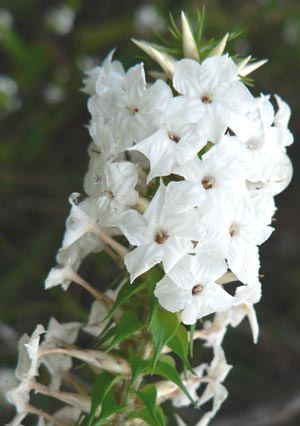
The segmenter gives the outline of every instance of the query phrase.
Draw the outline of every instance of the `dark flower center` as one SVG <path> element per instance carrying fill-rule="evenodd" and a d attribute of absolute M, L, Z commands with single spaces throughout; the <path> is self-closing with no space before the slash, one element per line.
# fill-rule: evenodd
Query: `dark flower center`
<path fill-rule="evenodd" d="M 177 143 L 179 142 L 181 138 L 178 134 L 170 132 L 168 132 L 168 136 L 170 140 L 175 141 L 173 142 Z"/>
<path fill-rule="evenodd" d="M 239 228 L 237 224 L 232 224 L 229 229 L 230 236 L 232 237 L 232 238 L 238 234 Z"/>
<path fill-rule="evenodd" d="M 215 179 L 213 177 L 209 177 L 207 176 L 202 179 L 202 185 L 204 188 L 204 189 L 208 190 L 214 187 L 215 183 Z"/>
<path fill-rule="evenodd" d="M 131 107 L 127 106 L 126 108 L 134 115 L 139 112 L 139 109 L 136 107 Z"/>
<path fill-rule="evenodd" d="M 211 104 L 213 101 L 209 95 L 204 95 L 201 97 L 201 101 L 206 104 Z"/>
<path fill-rule="evenodd" d="M 164 231 L 160 231 L 155 234 L 155 238 L 154 239 L 156 243 L 161 244 L 165 243 L 168 238 L 169 238 L 168 234 Z"/>
<path fill-rule="evenodd" d="M 203 290 L 203 286 L 200 284 L 195 285 L 192 289 L 192 295 L 196 295 L 202 292 Z"/>
<path fill-rule="evenodd" d="M 113 199 L 114 197 L 114 195 L 112 191 L 108 189 L 107 189 L 103 191 L 105 192 L 105 193 L 109 198 Z"/>

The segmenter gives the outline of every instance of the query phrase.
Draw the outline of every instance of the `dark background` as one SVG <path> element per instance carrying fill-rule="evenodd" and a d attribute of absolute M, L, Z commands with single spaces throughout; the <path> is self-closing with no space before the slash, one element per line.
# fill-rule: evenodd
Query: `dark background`
<path fill-rule="evenodd" d="M 0 74 L 11 76 L 17 82 L 22 105 L 17 111 L 9 112 L 0 98 L 0 252 L 1 265 L 0 300 L 0 359 L 2 370 L 16 365 L 16 340 L 23 332 L 30 332 L 38 321 L 45 325 L 52 314 L 60 321 L 81 320 L 86 319 L 86 297 L 77 288 L 65 293 L 60 289 L 44 292 L 43 282 L 48 271 L 55 261 L 55 255 L 61 241 L 65 219 L 69 209 L 68 196 L 73 191 L 82 191 L 82 179 L 87 167 L 88 131 L 83 127 L 88 121 L 86 98 L 80 91 L 82 76 L 81 64 L 89 57 L 100 60 L 113 47 L 118 47 L 117 56 L 127 67 L 137 61 L 139 53 L 130 41 L 131 36 L 153 40 L 152 31 L 142 33 L 134 25 L 134 12 L 145 3 L 141 1 L 95 0 L 62 2 L 35 0 L 0 0 L 0 7 L 10 11 L 14 20 L 12 28 L 0 36 Z M 206 0 L 206 37 L 221 38 L 226 31 L 242 30 L 243 37 L 231 43 L 231 48 L 246 56 L 250 53 L 259 59 L 269 57 L 269 63 L 255 73 L 256 93 L 277 93 L 289 102 L 293 111 L 291 126 L 296 142 L 289 150 L 294 166 L 294 179 L 289 188 L 277 198 L 276 231 L 262 249 L 263 297 L 257 308 L 261 331 L 258 346 L 253 345 L 246 320 L 239 328 L 230 330 L 224 344 L 228 360 L 234 367 L 225 383 L 230 395 L 214 424 L 219 426 L 300 425 L 300 278 L 299 245 L 300 230 L 299 199 L 300 184 L 298 139 L 300 126 L 297 120 L 300 110 L 300 1 L 277 0 Z M 66 3 L 76 11 L 74 28 L 68 35 L 58 36 L 45 25 L 47 10 Z M 155 6 L 162 18 L 166 19 L 170 11 L 177 17 L 183 8 L 192 16 L 204 2 L 159 0 L 146 3 Z M 110 268 L 101 257 L 91 256 L 83 268 L 83 274 L 100 287 L 110 278 Z M 45 91 L 50 85 L 60 88 L 60 100 L 51 103 L 45 97 Z M 12 411 L 4 404 L 0 423 L 9 419 Z"/>

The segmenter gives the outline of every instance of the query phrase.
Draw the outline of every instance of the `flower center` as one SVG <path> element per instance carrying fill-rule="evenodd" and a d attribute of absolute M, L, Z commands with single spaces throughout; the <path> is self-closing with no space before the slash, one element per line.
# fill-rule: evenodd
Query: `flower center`
<path fill-rule="evenodd" d="M 238 234 L 239 230 L 239 226 L 236 224 L 232 224 L 229 229 L 230 236 L 233 238 L 234 237 Z"/>
<path fill-rule="evenodd" d="M 105 191 L 104 189 L 104 193 L 110 198 L 113 199 L 114 197 L 114 195 L 112 191 L 108 189 L 106 189 Z"/>
<path fill-rule="evenodd" d="M 214 187 L 215 183 L 215 179 L 213 177 L 209 177 L 207 176 L 202 179 L 202 185 L 204 188 L 204 189 L 208 190 Z"/>
<path fill-rule="evenodd" d="M 201 97 L 201 101 L 206 104 L 211 104 L 213 101 L 211 97 L 212 96 L 210 96 L 206 94 Z"/>
<path fill-rule="evenodd" d="M 127 109 L 134 115 L 139 112 L 139 109 L 136 107 L 132 107 L 126 106 Z"/>
<path fill-rule="evenodd" d="M 160 244 L 164 244 L 169 237 L 167 233 L 164 231 L 160 231 L 155 234 L 155 238 L 154 239 L 156 243 Z"/>
<path fill-rule="evenodd" d="M 192 289 L 192 295 L 196 295 L 202 292 L 203 290 L 203 286 L 200 284 L 195 285 Z"/>
<path fill-rule="evenodd" d="M 168 132 L 168 136 L 170 140 L 175 141 L 173 142 L 177 143 L 179 142 L 181 138 L 178 134 L 170 132 Z"/>

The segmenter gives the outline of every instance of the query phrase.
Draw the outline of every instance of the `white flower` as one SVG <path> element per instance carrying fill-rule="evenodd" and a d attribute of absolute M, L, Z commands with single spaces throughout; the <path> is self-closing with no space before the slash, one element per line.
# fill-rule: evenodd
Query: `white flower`
<path fill-rule="evenodd" d="M 258 247 L 269 238 L 274 229 L 270 226 L 266 226 L 265 222 L 260 222 L 254 214 L 252 215 L 244 214 L 245 210 L 249 211 L 245 202 L 245 209 L 242 205 L 236 210 L 232 218 L 232 221 L 228 230 L 229 242 L 227 260 L 230 269 L 241 282 L 248 284 L 257 282 L 260 264 Z"/>
<path fill-rule="evenodd" d="M 163 267 L 166 272 L 171 269 L 182 256 L 193 248 L 191 240 L 197 239 L 197 215 L 194 207 L 203 201 L 203 192 L 200 187 L 183 181 L 184 182 L 171 182 L 166 188 L 162 182 L 159 188 L 150 203 L 146 211 L 143 215 L 134 210 L 127 211 L 122 217 L 118 225 L 120 229 L 132 245 L 138 246 L 125 256 L 125 264 L 131 276 L 131 281 L 158 263 L 163 262 Z"/>
<path fill-rule="evenodd" d="M 125 72 L 124 68 L 120 61 L 114 60 L 113 62 L 113 56 L 116 50 L 112 50 L 104 60 L 102 64 L 86 72 L 87 77 L 83 80 L 84 86 L 82 90 L 86 93 L 92 96 L 96 93 L 99 95 L 103 94 L 108 90 L 116 87 L 120 87 L 122 83 L 124 78 Z"/>
<path fill-rule="evenodd" d="M 222 383 L 225 379 L 227 375 L 232 367 L 231 365 L 227 364 L 225 357 L 224 352 L 221 348 L 217 348 L 214 352 L 214 357 L 212 362 L 207 371 L 207 376 L 210 380 L 198 402 L 199 405 L 203 405 L 210 400 L 213 399 L 213 405 L 212 410 L 204 414 L 204 415 L 198 423 L 197 426 L 206 426 L 215 415 L 228 395 L 228 393 L 226 389 Z"/>
<path fill-rule="evenodd" d="M 275 115 L 274 120 L 274 124 L 275 128 L 277 128 L 279 132 L 279 136 L 278 141 L 281 146 L 289 146 L 295 141 L 291 132 L 288 128 L 288 124 L 290 119 L 291 114 L 291 110 L 288 104 L 284 101 L 283 101 L 281 97 L 275 94 L 275 98 L 277 103 L 278 109 Z"/>
<path fill-rule="evenodd" d="M 101 138 L 101 133 L 104 126 L 112 119 L 113 127 L 112 135 L 116 139 L 121 139 L 123 145 L 131 146 L 135 143 L 151 135 L 155 129 L 155 124 L 163 103 L 172 97 L 172 93 L 170 88 L 165 82 L 158 80 L 152 85 L 147 86 L 143 64 L 138 64 L 129 69 L 124 77 L 121 87 L 116 87 L 106 91 L 102 96 L 96 95 L 92 96 L 88 102 L 88 107 L 92 117 L 92 125 L 98 129 L 94 134 L 93 138 Z"/>
<path fill-rule="evenodd" d="M 274 215 L 276 211 L 275 201 L 270 189 L 271 188 L 266 185 L 261 186 L 261 188 L 259 184 L 258 187 L 254 184 L 248 183 L 249 192 L 254 210 L 255 216 L 258 222 L 262 224 L 267 225 L 271 224 Z"/>
<path fill-rule="evenodd" d="M 79 322 L 73 322 L 61 324 L 57 322 L 53 316 L 49 322 L 47 332 L 44 340 L 40 348 L 54 348 L 60 345 L 68 344 L 72 344 L 76 341 L 81 325 Z M 49 386 L 52 390 L 57 390 L 60 388 L 61 382 L 66 373 L 72 368 L 72 358 L 63 354 L 51 354 L 40 357 L 40 362 L 46 366 L 50 373 L 51 378 Z"/>
<path fill-rule="evenodd" d="M 207 364 L 202 364 L 192 369 L 194 373 L 188 372 L 186 375 L 186 380 L 183 380 L 190 395 L 194 401 L 198 400 L 197 390 L 201 383 L 201 379 L 206 368 L 207 368 Z M 172 402 L 175 407 L 181 407 L 190 405 L 191 403 L 190 399 L 181 391 L 176 397 L 172 399 Z"/>
<path fill-rule="evenodd" d="M 261 297 L 261 286 L 259 282 L 250 285 L 242 286 L 238 287 L 235 294 L 235 299 L 234 306 L 228 312 L 228 323 L 233 327 L 237 327 L 246 315 L 249 320 L 250 326 L 252 331 L 253 339 L 254 343 L 257 343 L 259 331 L 259 327 L 258 324 L 255 310 L 253 305 L 259 301 Z"/>
<path fill-rule="evenodd" d="M 155 294 L 158 299 L 160 304 L 166 309 L 172 312 L 182 311 L 181 316 L 184 324 L 194 324 L 196 320 L 212 313 L 229 309 L 233 303 L 233 299 L 221 286 L 214 282 L 226 272 L 226 264 L 224 260 L 220 260 L 211 256 L 204 254 L 200 255 L 187 255 L 180 260 L 156 286 Z"/>
<path fill-rule="evenodd" d="M 197 160 L 197 164 L 191 165 L 188 162 L 182 173 L 186 179 L 192 182 L 196 182 L 204 188 L 207 201 L 213 201 L 216 203 L 225 198 L 235 204 L 239 203 L 241 197 L 246 190 L 246 151 L 244 147 L 237 138 L 229 136 L 223 136 L 222 140 L 208 151 L 202 158 Z"/>
<path fill-rule="evenodd" d="M 79 265 L 75 264 L 75 269 L 73 269 L 69 266 L 68 265 L 64 267 L 63 266 L 53 267 L 49 272 L 46 278 L 44 285 L 45 285 L 45 289 L 49 289 L 58 285 L 62 286 L 64 290 L 68 289 L 69 285 L 73 280 L 75 271 Z"/>
<path fill-rule="evenodd" d="M 272 131 L 271 127 L 274 121 L 274 109 L 270 101 L 270 97 L 262 94 L 260 96 L 254 99 L 254 108 L 249 111 L 243 116 L 237 115 L 239 116 L 232 115 L 232 121 L 229 125 L 230 128 L 249 149 L 255 149 L 263 145 L 267 137 L 272 137 L 274 134 L 274 128 Z"/>
<path fill-rule="evenodd" d="M 138 198 L 138 192 L 134 189 L 138 181 L 137 168 L 135 165 L 129 162 L 119 162 L 117 163 L 111 163 L 106 165 L 103 176 L 103 179 L 100 179 L 99 185 L 101 189 L 102 195 L 97 202 L 97 203 L 101 210 L 104 210 L 103 217 L 104 215 L 103 221 L 107 226 L 111 226 L 117 220 L 121 213 L 130 207 L 134 206 Z"/>
<path fill-rule="evenodd" d="M 23 381 L 35 377 L 38 373 L 39 363 L 39 359 L 38 352 L 40 344 L 40 336 L 46 331 L 42 325 L 38 325 L 30 338 L 27 334 L 23 335 L 19 342 L 19 355 L 18 364 L 16 370 L 16 376 L 18 379 Z"/>
<path fill-rule="evenodd" d="M 24 379 L 19 385 L 11 389 L 6 392 L 6 397 L 9 402 L 14 405 L 18 414 L 10 424 L 10 426 L 16 426 L 21 424 L 22 420 L 26 417 L 27 413 L 27 409 L 30 398 L 30 392 L 31 388 L 30 381 Z"/>
<path fill-rule="evenodd" d="M 232 113 L 241 115 L 250 110 L 253 106 L 253 97 L 245 86 L 238 79 L 238 71 L 236 66 L 232 60 L 226 55 L 221 56 L 215 56 L 204 60 L 202 64 L 190 59 L 185 59 L 178 61 L 175 65 L 173 80 L 174 87 L 179 93 L 189 97 L 198 99 L 209 112 L 206 119 L 213 122 L 206 128 L 212 128 L 217 127 L 221 130 L 216 133 L 224 133 L 228 125 Z M 212 131 L 208 136 L 209 140 L 216 142 L 215 138 L 216 132 Z M 203 121 L 206 118 L 204 114 Z"/>
<path fill-rule="evenodd" d="M 193 158 L 207 142 L 206 136 L 197 131 L 196 123 L 202 113 L 202 106 L 198 101 L 192 100 L 180 96 L 169 100 L 164 105 L 160 116 L 159 129 L 148 138 L 143 140 L 131 148 L 140 152 L 146 156 L 150 162 L 150 172 L 148 178 L 148 182 L 153 178 L 159 176 L 166 176 L 176 171 L 180 166 Z"/>
<path fill-rule="evenodd" d="M 80 194 L 72 194 L 70 198 L 70 202 L 72 206 L 70 214 L 66 222 L 66 231 L 63 240 L 62 246 L 57 255 L 57 261 L 60 265 L 69 266 L 76 271 L 78 268 L 82 260 L 91 252 L 98 252 L 103 249 L 104 245 L 99 235 L 101 217 L 100 210 L 97 205 L 97 199 L 87 198 L 83 201 L 77 204 L 77 198 Z"/>

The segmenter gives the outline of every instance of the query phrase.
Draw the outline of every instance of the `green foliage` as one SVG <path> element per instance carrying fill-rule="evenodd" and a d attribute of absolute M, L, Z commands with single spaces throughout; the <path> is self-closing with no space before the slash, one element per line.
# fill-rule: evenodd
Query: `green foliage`
<path fill-rule="evenodd" d="M 136 417 L 142 418 L 145 421 L 151 426 L 165 426 L 165 421 L 162 409 L 156 404 L 157 392 L 155 385 L 147 385 L 140 390 L 135 392 L 139 399 L 141 400 L 145 407 L 145 409 L 138 412 Z M 133 419 L 135 416 L 133 413 Z"/>
<path fill-rule="evenodd" d="M 120 381 L 123 377 L 119 376 L 114 377 L 109 374 L 105 373 L 100 373 L 95 379 L 93 384 L 92 393 L 92 401 L 90 413 L 86 417 L 81 420 L 80 426 L 96 426 L 100 425 L 103 420 L 107 417 L 115 412 L 120 410 L 121 408 L 116 404 L 112 394 L 109 394 L 116 383 Z M 97 416 L 97 412 L 101 405 L 105 406 L 104 410 L 101 408 L 101 414 Z M 108 403 L 112 405 L 108 406 Z"/>
<path fill-rule="evenodd" d="M 188 333 L 185 327 L 181 324 L 179 324 L 177 328 L 176 332 L 170 339 L 167 344 L 167 345 L 182 361 L 185 367 L 191 370 L 192 369 L 188 358 L 189 350 L 189 340 Z"/>
<path fill-rule="evenodd" d="M 119 309 L 135 294 L 141 291 L 146 288 L 150 287 L 154 284 L 158 282 L 162 275 L 162 273 L 158 267 L 153 267 L 147 274 L 147 276 L 145 280 L 140 279 L 136 280 L 133 284 L 125 283 L 121 289 L 113 306 L 107 316 L 104 320 L 108 318 L 112 318 L 113 314 Z"/>
<path fill-rule="evenodd" d="M 114 331 L 114 336 L 112 341 L 107 348 L 106 351 L 109 351 L 124 340 L 128 338 L 133 334 L 141 330 L 144 326 L 134 313 L 129 312 L 125 312 L 119 321 Z"/>
<path fill-rule="evenodd" d="M 133 386 L 135 382 L 139 376 L 143 374 L 150 369 L 152 364 L 151 365 L 152 361 L 151 359 L 147 359 L 139 358 L 139 357 L 135 355 L 134 351 L 131 350 L 129 353 L 129 362 L 132 370 L 131 379 L 131 383 Z"/>
<path fill-rule="evenodd" d="M 190 399 L 191 403 L 195 403 L 184 384 L 183 383 L 179 374 L 176 368 L 177 367 L 172 365 L 168 362 L 164 361 L 158 361 L 153 371 L 154 373 L 159 375 L 165 378 L 166 379 L 171 381 L 176 384 L 185 395 Z"/>
<path fill-rule="evenodd" d="M 167 311 L 160 307 L 158 307 L 155 311 L 151 319 L 150 328 L 154 344 L 154 349 L 153 370 L 157 362 L 160 354 L 163 348 L 175 334 L 179 325 L 179 320 L 176 314 L 173 314 Z"/>

